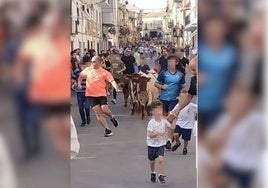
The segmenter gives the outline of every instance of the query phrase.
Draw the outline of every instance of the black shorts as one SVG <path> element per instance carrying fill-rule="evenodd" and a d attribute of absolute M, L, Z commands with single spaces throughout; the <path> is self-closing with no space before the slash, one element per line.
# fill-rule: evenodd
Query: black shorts
<path fill-rule="evenodd" d="M 181 126 L 176 125 L 175 131 L 173 132 L 180 134 L 178 135 L 183 137 L 181 138 L 186 141 L 190 141 L 191 139 L 192 129 L 186 129 L 179 127 Z"/>
<path fill-rule="evenodd" d="M 150 161 L 154 161 L 156 159 L 160 156 L 164 156 L 164 146 L 156 147 L 154 147 L 148 146 L 148 158 Z"/>
<path fill-rule="evenodd" d="M 69 115 L 71 110 L 71 104 L 66 102 L 66 103 L 51 104 L 41 103 L 36 103 L 34 104 L 36 112 L 37 111 L 39 111 L 40 115 L 44 118 L 47 118 L 53 116 Z"/>
<path fill-rule="evenodd" d="M 92 108 L 95 106 L 99 105 L 100 106 L 104 105 L 108 105 L 108 102 L 107 97 L 103 96 L 104 97 L 88 97 L 90 105 Z"/>

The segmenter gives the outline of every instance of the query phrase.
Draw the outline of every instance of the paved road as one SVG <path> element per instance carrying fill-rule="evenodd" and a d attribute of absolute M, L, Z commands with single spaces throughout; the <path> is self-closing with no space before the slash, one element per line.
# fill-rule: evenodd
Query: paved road
<path fill-rule="evenodd" d="M 180 187 L 185 188 L 194 188 L 196 185 L 196 174 L 195 139 L 192 140 L 189 145 L 189 154 L 186 156 L 182 155 L 182 148 L 179 148 L 177 152 L 166 151 L 166 166 L 167 184 L 163 185 L 157 184 L 152 185 L 149 180 L 149 167 L 147 157 L 146 144 L 145 140 L 146 136 L 146 127 L 149 120 L 148 116 L 144 121 L 138 116 L 130 116 L 130 107 L 126 108 L 123 106 L 122 93 L 119 96 L 118 104 L 114 105 L 110 105 L 111 109 L 119 120 L 120 124 L 118 128 L 114 128 L 108 119 L 112 129 L 114 132 L 114 136 L 109 138 L 103 138 L 104 130 L 96 120 L 95 114 L 91 113 L 92 119 L 91 125 L 84 127 L 77 126 L 78 136 L 81 146 L 80 152 L 76 159 L 71 162 L 71 188 L 142 188 L 161 187 L 176 188 Z M 73 97 L 72 104 L 72 114 L 75 122 L 78 126 L 80 123 L 80 119 L 78 113 L 77 103 L 75 97 Z"/>

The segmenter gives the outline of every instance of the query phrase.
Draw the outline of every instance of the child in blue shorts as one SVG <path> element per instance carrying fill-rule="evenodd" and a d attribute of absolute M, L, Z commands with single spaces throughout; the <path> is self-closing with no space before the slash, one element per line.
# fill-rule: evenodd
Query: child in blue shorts
<path fill-rule="evenodd" d="M 149 121 L 147 129 L 147 135 L 148 157 L 149 161 L 150 159 L 151 178 L 151 182 L 154 183 L 156 182 L 155 163 L 156 159 L 159 165 L 159 177 L 158 175 L 159 182 L 164 183 L 166 182 L 164 172 L 164 147 L 166 143 L 167 140 L 166 135 L 166 128 L 170 126 L 170 123 L 164 118 L 163 117 L 163 107 L 161 102 L 159 101 L 155 101 L 157 102 L 153 102 L 150 106 L 152 114 L 152 119 Z"/>

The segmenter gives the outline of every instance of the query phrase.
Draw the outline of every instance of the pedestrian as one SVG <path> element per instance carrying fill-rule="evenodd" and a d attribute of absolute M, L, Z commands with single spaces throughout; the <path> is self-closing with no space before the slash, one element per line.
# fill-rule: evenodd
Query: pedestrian
<path fill-rule="evenodd" d="M 131 55 L 131 51 L 130 49 L 126 49 L 124 54 L 122 58 L 121 59 L 124 64 L 125 64 L 126 68 L 126 70 L 122 73 L 127 74 L 129 75 L 134 73 L 134 66 L 136 61 L 135 60 L 134 56 Z"/>
<path fill-rule="evenodd" d="M 180 71 L 176 70 L 176 62 L 177 58 L 175 55 L 171 55 L 167 58 L 168 60 L 168 69 L 161 72 L 158 77 L 156 82 L 155 85 L 158 89 L 161 89 L 160 99 L 163 104 L 164 114 L 166 117 L 170 111 L 178 104 L 178 99 L 176 98 L 180 95 L 181 91 L 185 89 L 185 75 Z M 166 149 L 171 149 L 171 140 L 172 142 L 175 127 L 175 123 L 168 129 L 169 133 L 169 137 L 166 145 Z"/>
<path fill-rule="evenodd" d="M 140 53 L 138 52 L 138 48 L 136 48 L 134 55 L 136 62 L 137 66 L 139 66 L 140 65 L 141 57 Z"/>
<path fill-rule="evenodd" d="M 81 82 L 82 88 L 80 89 L 76 87 L 75 88 L 75 89 L 77 96 L 77 100 L 79 109 L 79 113 L 81 118 L 81 122 L 80 126 L 83 127 L 90 124 L 91 120 L 90 115 L 90 107 L 89 102 L 85 95 L 86 87 L 86 79 L 83 79 Z M 75 82 L 75 87 L 77 84 L 80 73 L 88 67 L 90 67 L 90 57 L 87 57 L 87 59 L 85 58 L 83 59 L 83 63 L 80 63 L 80 66 L 73 72 L 72 76 L 72 80 L 76 81 Z"/>
<path fill-rule="evenodd" d="M 123 72 L 124 70 L 125 72 L 126 68 L 123 62 L 121 61 L 120 56 L 116 50 L 115 49 L 111 55 L 111 72 L 117 84 L 118 83 L 119 83 L 120 78 Z M 115 104 L 116 104 L 117 97 L 117 93 L 115 88 L 113 88 L 113 96 L 112 103 Z"/>
<path fill-rule="evenodd" d="M 162 70 L 167 70 L 168 66 L 168 62 L 167 58 L 169 54 L 168 53 L 167 48 L 163 48 L 162 51 L 162 56 L 159 58 L 160 72 L 164 71 Z"/>
<path fill-rule="evenodd" d="M 183 49 L 179 49 L 181 50 L 176 49 L 175 51 L 176 51 L 178 58 L 178 62 L 176 67 L 178 70 L 182 68 L 184 71 L 184 73 L 188 64 L 189 66 L 189 61 L 185 56 L 184 58 L 185 50 Z"/>
<path fill-rule="evenodd" d="M 176 144 L 172 147 L 172 151 L 176 151 L 181 144 L 180 139 L 179 141 L 180 135 L 184 141 L 183 155 L 186 155 L 188 151 L 187 149 L 188 145 L 188 143 L 191 139 L 192 130 L 193 130 L 195 123 L 195 119 L 197 115 L 197 105 L 193 103 L 189 103 L 180 113 L 177 118 L 175 131 L 174 132 L 174 138 L 176 142 Z M 176 110 L 179 106 L 179 104 L 177 104 L 173 110 Z M 181 94 L 180 96 L 180 100 L 183 96 L 184 97 L 185 94 Z"/>
<path fill-rule="evenodd" d="M 159 174 L 158 178 L 161 183 L 166 183 L 164 172 L 165 163 L 164 162 L 164 147 L 166 143 L 166 127 L 170 126 L 170 124 L 163 116 L 163 107 L 161 102 L 159 101 L 155 101 L 157 102 L 153 102 L 150 106 L 152 115 L 152 119 L 149 122 L 147 128 L 147 142 L 148 154 L 148 158 L 150 162 L 151 178 L 151 182 L 154 183 L 156 182 L 155 161 L 156 159 L 158 163 L 158 165 Z"/>
<path fill-rule="evenodd" d="M 94 56 L 91 61 L 92 65 L 92 69 L 86 69 L 80 73 L 80 75 L 78 81 L 78 87 L 82 89 L 82 87 L 81 83 L 84 78 L 86 78 L 86 96 L 89 100 L 90 104 L 96 115 L 98 120 L 105 129 L 105 133 L 104 135 L 105 137 L 109 137 L 113 135 L 113 133 L 110 129 L 103 115 L 104 114 L 108 116 L 115 127 L 119 126 L 118 125 L 118 122 L 115 117 L 112 113 L 108 106 L 107 96 L 106 89 L 106 84 L 107 82 L 111 83 L 114 88 L 119 92 L 119 88 L 113 77 L 111 73 L 102 68 L 102 59 L 98 56 Z"/>
<path fill-rule="evenodd" d="M 138 66 L 139 71 L 143 71 L 141 72 L 148 74 L 150 70 L 150 67 L 146 64 L 146 60 L 145 56 L 142 56 L 141 59 L 141 63 L 139 67 Z"/>

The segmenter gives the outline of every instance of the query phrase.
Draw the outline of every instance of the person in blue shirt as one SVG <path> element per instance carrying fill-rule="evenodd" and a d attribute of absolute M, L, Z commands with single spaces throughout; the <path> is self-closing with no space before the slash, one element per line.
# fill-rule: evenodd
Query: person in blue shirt
<path fill-rule="evenodd" d="M 145 56 L 142 56 L 141 59 L 141 63 L 140 61 L 141 65 L 140 64 L 138 68 L 140 72 L 141 70 L 142 72 L 147 74 L 148 72 L 149 74 L 150 68 L 146 63 L 146 61 Z"/>
<path fill-rule="evenodd" d="M 168 55 L 168 51 L 167 48 L 163 48 L 162 51 L 162 56 L 159 58 L 160 72 L 164 70 L 167 70 L 168 66 L 168 62 L 167 58 L 169 54 Z"/>
<path fill-rule="evenodd" d="M 200 129 L 200 133 L 208 129 L 217 119 L 223 110 L 223 104 L 227 95 L 234 76 L 237 68 L 238 52 L 234 44 L 227 41 L 227 29 L 226 24 L 222 17 L 218 16 L 207 18 L 207 19 L 204 23 L 204 38 L 199 44 L 198 67 L 198 85 L 198 116 Z"/>
<path fill-rule="evenodd" d="M 178 70 L 176 70 L 177 58 L 175 55 L 171 55 L 167 57 L 168 63 L 168 65 L 167 70 L 162 71 L 159 75 L 155 84 L 157 88 L 161 89 L 160 99 L 163 104 L 164 114 L 166 116 L 168 115 L 170 111 L 172 111 L 174 107 L 178 104 L 178 96 L 179 96 L 182 89 L 185 89 L 185 74 Z M 166 146 L 167 149 L 171 149 L 171 139 L 172 141 L 175 125 L 173 128 L 172 125 L 169 129 L 169 138 L 167 143 Z"/>
<path fill-rule="evenodd" d="M 89 101 L 86 97 L 85 95 L 86 85 L 86 79 L 83 79 L 82 83 L 81 81 L 82 89 L 78 89 L 77 84 L 78 79 L 81 72 L 87 67 L 89 63 L 91 58 L 89 57 L 85 57 L 87 58 L 84 58 L 82 63 L 80 63 L 77 69 L 75 69 L 71 77 L 74 82 L 75 90 L 77 95 L 77 99 L 79 110 L 80 115 L 82 122 L 80 125 L 82 127 L 86 125 L 86 124 L 90 124 L 91 120 L 90 115 L 90 106 Z"/>

